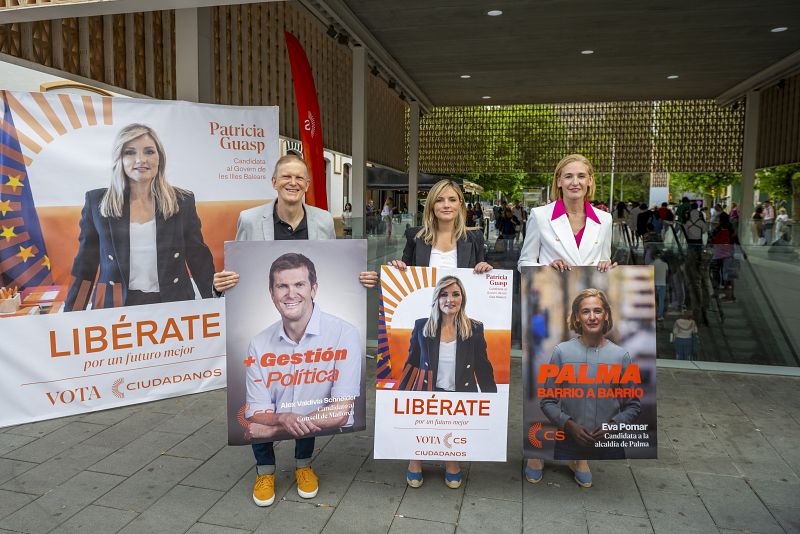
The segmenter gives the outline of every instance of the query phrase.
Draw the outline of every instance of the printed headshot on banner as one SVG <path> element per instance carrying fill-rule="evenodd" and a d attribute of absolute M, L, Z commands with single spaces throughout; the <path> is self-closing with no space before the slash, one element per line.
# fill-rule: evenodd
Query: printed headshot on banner
<path fill-rule="evenodd" d="M 223 302 L 212 298 L 212 273 L 222 268 L 223 242 L 234 238 L 239 212 L 275 197 L 270 176 L 279 151 L 277 108 L 230 107 L 182 102 L 103 97 L 96 95 L 0 92 L 0 286 L 0 356 L 8 369 L 0 381 L 0 403 L 9 408 L 0 415 L 0 427 L 225 386 Z"/>
<path fill-rule="evenodd" d="M 366 240 L 294 241 L 239 241 L 225 243 L 225 268 L 240 274 L 240 282 L 225 294 L 227 323 L 228 417 L 228 439 L 230 445 L 237 445 L 364 430 L 366 426 L 365 368 L 366 364 L 366 289 L 359 283 L 358 274 L 367 268 L 367 244 Z"/>
<path fill-rule="evenodd" d="M 403 271 L 382 265 L 376 377 L 375 458 L 505 461 L 506 443 L 510 355 L 513 272 L 500 269 L 477 275 L 472 269 L 442 269 L 423 267 L 409 267 Z"/>
<path fill-rule="evenodd" d="M 621 266 L 602 274 L 594 267 L 574 267 L 563 274 L 548 266 L 522 268 L 523 385 L 524 455 L 529 458 L 564 460 L 590 460 L 640 458 L 653 459 L 657 457 L 656 379 L 656 333 L 654 275 L 651 266 Z"/>

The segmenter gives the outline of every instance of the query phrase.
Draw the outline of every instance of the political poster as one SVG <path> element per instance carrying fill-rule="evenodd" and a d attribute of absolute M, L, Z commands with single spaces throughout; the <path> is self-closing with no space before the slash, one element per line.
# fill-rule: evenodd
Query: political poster
<path fill-rule="evenodd" d="M 331 240 L 321 241 L 291 240 L 287 241 L 240 241 L 225 243 L 225 267 L 240 274 L 239 282 L 225 294 L 227 324 L 228 444 L 236 445 L 359 431 L 366 428 L 365 370 L 366 364 L 366 289 L 359 283 L 359 273 L 367 269 L 367 240 Z"/>
<path fill-rule="evenodd" d="M 276 196 L 270 180 L 279 149 L 277 108 L 224 106 L 91 95 L 0 91 L 0 338 L 0 356 L 5 368 L 0 380 L 0 427 L 224 387 L 225 383 L 224 303 L 212 295 L 212 274 L 222 268 L 223 242 L 234 238 L 239 213 Z"/>
<path fill-rule="evenodd" d="M 374 457 L 380 458 L 458 461 L 505 461 L 509 386 L 513 272 L 500 269 L 477 275 L 472 269 L 446 269 L 410 266 L 404 270 L 381 266 L 381 299 L 379 309 Z"/>
<path fill-rule="evenodd" d="M 655 292 L 653 268 L 649 266 L 621 266 L 602 274 L 594 267 L 574 267 L 563 274 L 548 266 L 526 267 L 521 270 L 523 352 L 523 376 L 524 457 L 551 460 L 650 459 L 657 458 Z"/>

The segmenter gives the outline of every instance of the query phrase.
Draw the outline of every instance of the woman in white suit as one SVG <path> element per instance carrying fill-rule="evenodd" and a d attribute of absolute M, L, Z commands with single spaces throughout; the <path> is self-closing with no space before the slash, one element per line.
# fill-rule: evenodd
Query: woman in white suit
<path fill-rule="evenodd" d="M 583 155 L 571 154 L 562 159 L 556 167 L 551 188 L 551 197 L 555 202 L 532 209 L 527 224 L 526 235 L 517 267 L 549 265 L 562 273 L 573 266 L 596 266 L 599 272 L 605 272 L 617 265 L 611 261 L 611 249 L 613 220 L 610 214 L 593 208 L 590 203 L 595 191 L 594 171 L 590 162 Z M 543 474 L 543 461 L 539 459 L 529 459 L 525 471 L 526 480 L 533 483 L 540 482 Z M 576 479 L 580 485 L 587 487 L 591 485 L 591 474 L 587 460 L 580 460 L 575 463 Z"/>

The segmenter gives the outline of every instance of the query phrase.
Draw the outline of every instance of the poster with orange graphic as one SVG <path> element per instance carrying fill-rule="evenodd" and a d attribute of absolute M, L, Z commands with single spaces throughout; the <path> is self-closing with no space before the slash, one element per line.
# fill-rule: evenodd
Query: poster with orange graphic
<path fill-rule="evenodd" d="M 448 269 L 424 267 L 407 267 L 404 271 L 382 265 L 376 379 L 375 458 L 453 461 L 505 461 L 509 388 L 513 271 L 498 270 L 477 274 L 471 269 Z"/>
<path fill-rule="evenodd" d="M 212 296 L 212 274 L 222 268 L 223 243 L 234 238 L 239 214 L 276 196 L 270 179 L 279 150 L 277 107 L 237 107 L 92 95 L 0 91 L 0 287 L 0 351 L 6 371 L 0 379 L 0 427 L 223 387 L 225 343 L 224 303 Z"/>
<path fill-rule="evenodd" d="M 367 240 L 348 239 L 344 240 L 317 240 L 237 241 L 225 244 L 226 270 L 238 272 L 240 281 L 226 293 L 227 351 L 228 444 L 240 445 L 360 431 L 366 429 L 366 308 L 367 290 L 359 283 L 359 273 L 367 269 Z"/>
<path fill-rule="evenodd" d="M 652 266 L 620 266 L 603 274 L 594 267 L 574 267 L 563 274 L 547 266 L 521 268 L 523 355 L 523 449 L 525 457 L 552 460 L 652 459 L 657 457 L 656 378 L 656 334 L 654 274 Z"/>

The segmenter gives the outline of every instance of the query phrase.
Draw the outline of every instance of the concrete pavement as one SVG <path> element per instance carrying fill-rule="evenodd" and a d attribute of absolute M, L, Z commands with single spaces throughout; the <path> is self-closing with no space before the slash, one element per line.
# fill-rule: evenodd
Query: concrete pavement
<path fill-rule="evenodd" d="M 372 460 L 372 415 L 366 432 L 318 439 L 313 464 L 321 479 L 320 495 L 308 501 L 297 497 L 293 476 L 293 443 L 278 444 L 278 498 L 271 508 L 258 508 L 252 503 L 253 459 L 249 447 L 226 447 L 224 390 L 83 415 L 0 429 L 0 532 L 244 533 L 249 532 L 397 533 L 546 532 L 551 533 L 800 532 L 800 405 L 799 378 L 658 368 L 659 460 L 592 462 L 595 486 L 588 490 L 578 488 L 565 465 L 548 464 L 543 482 L 533 486 L 522 479 L 520 361 L 514 359 L 512 369 L 507 462 L 465 464 L 466 481 L 460 490 L 449 490 L 443 483 L 443 465 L 425 463 L 425 483 L 419 490 L 405 487 L 405 462 Z M 369 391 L 369 414 L 374 412 L 374 392 Z"/>

